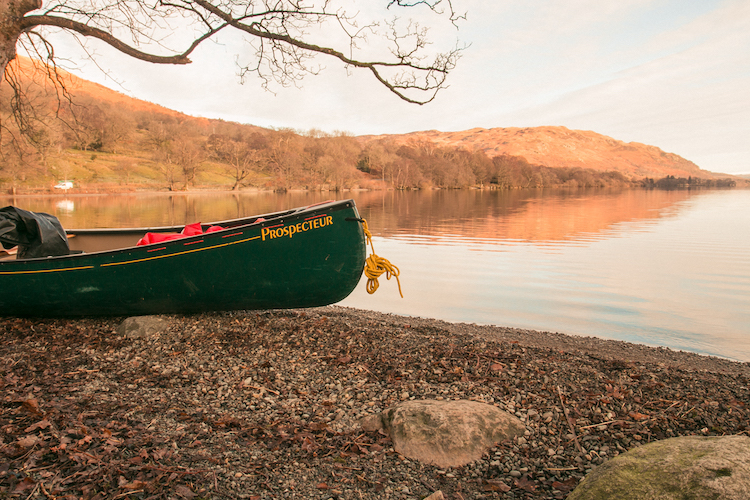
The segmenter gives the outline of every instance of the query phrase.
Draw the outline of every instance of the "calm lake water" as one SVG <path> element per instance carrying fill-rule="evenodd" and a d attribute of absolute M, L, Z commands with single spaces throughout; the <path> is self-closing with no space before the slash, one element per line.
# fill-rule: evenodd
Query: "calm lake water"
<path fill-rule="evenodd" d="M 602 337 L 750 361 L 750 190 L 648 191 L 449 191 L 344 193 L 338 197 L 354 198 L 373 232 L 376 253 L 399 267 L 405 299 L 399 298 L 395 281 L 383 279 L 376 295 L 367 295 L 363 283 L 340 305 L 408 315 Z M 92 196 L 0 197 L 1 207 L 8 204 L 56 215 L 67 228 L 78 228 L 176 225 L 239 217 L 300 206 L 331 198 L 327 193 L 254 194 L 207 193 L 203 194 L 145 194 Z"/>

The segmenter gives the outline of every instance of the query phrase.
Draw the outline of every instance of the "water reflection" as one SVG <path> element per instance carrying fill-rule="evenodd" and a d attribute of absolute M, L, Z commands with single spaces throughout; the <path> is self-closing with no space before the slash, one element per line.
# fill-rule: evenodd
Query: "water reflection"
<path fill-rule="evenodd" d="M 61 213 L 67 214 L 71 213 L 75 210 L 75 206 L 74 202 L 68 199 L 64 199 L 59 201 L 55 204 L 56 209 Z"/>
<path fill-rule="evenodd" d="M 0 197 L 0 204 L 14 204 L 24 209 L 54 213 L 67 228 L 133 227 L 173 225 L 230 219 L 287 209 L 336 198 L 354 198 L 360 211 L 376 234 L 386 237 L 413 238 L 423 243 L 456 241 L 475 242 L 531 242 L 538 244 L 588 241 L 605 237 L 621 224 L 635 224 L 644 227 L 675 212 L 679 204 L 693 195 L 686 191 L 661 191 L 637 190 L 615 191 L 515 190 L 507 191 L 457 190 L 432 191 L 388 191 L 329 193 L 292 192 L 283 194 L 235 192 L 164 193 L 66 196 L 30 196 Z"/>
<path fill-rule="evenodd" d="M 58 196 L 28 196 L 0 197 L 0 202 L 4 205 L 12 204 L 24 209 L 51 213 L 59 218 L 65 228 L 145 227 L 179 225 L 196 222 L 206 222 L 230 219 L 287 209 L 291 207 L 302 206 L 333 198 L 329 194 L 298 192 L 281 194 L 265 193 L 197 192 L 187 193 L 139 193 L 108 195 L 69 195 L 63 200 Z M 74 204 L 75 211 L 67 210 L 67 200 Z"/>
<path fill-rule="evenodd" d="M 442 191 L 366 193 L 356 196 L 358 208 L 374 229 L 382 236 L 416 238 L 422 242 L 443 244 L 448 240 L 470 243 L 517 243 L 532 242 L 538 245 L 566 243 L 576 244 L 606 237 L 623 224 L 646 228 L 660 218 L 669 216 L 677 210 L 677 206 L 691 195 L 686 191 L 656 191 L 642 190 L 608 191 L 521 190 L 505 191 L 457 191 Z"/>

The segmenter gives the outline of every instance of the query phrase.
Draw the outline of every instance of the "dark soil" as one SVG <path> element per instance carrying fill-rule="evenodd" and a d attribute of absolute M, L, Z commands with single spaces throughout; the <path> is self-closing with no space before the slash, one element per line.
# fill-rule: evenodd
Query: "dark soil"
<path fill-rule="evenodd" d="M 462 325 L 334 307 L 300 311 L 241 312 L 169 317 L 164 331 L 138 338 L 116 333 L 124 318 L 61 320 L 0 319 L 0 498 L 119 499 L 422 498 L 440 489 L 447 498 L 564 498 L 588 471 L 619 453 L 651 441 L 682 435 L 747 434 L 750 364 L 604 340 L 501 328 Z M 472 399 L 494 404 L 524 420 L 528 430 L 525 437 L 499 444 L 473 465 L 446 470 L 400 457 L 384 434 L 361 431 L 356 420 L 408 399 Z"/>

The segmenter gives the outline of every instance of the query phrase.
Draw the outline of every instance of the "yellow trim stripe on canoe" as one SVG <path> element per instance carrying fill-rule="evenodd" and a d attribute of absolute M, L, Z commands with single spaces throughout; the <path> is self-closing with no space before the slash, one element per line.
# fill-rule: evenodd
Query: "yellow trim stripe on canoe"
<path fill-rule="evenodd" d="M 83 270 L 88 269 L 93 269 L 95 266 L 83 266 L 79 267 L 68 268 L 58 269 L 34 270 L 18 271 L 14 271 L 0 272 L 0 275 L 27 274 L 33 274 L 46 273 L 66 271 Z"/>
<path fill-rule="evenodd" d="M 105 267 L 123 265 L 165 258 L 191 253 L 218 248 L 241 243 L 262 238 L 261 235 L 249 238 L 202 248 L 195 249 L 169 254 L 122 262 L 108 263 L 102 264 L 98 267 Z M 57 269 L 34 270 L 14 271 L 0 271 L 0 275 L 31 274 L 47 273 L 69 271 L 94 269 L 94 266 L 82 266 L 78 267 Z"/>
<path fill-rule="evenodd" d="M 232 245 L 254 240 L 262 238 L 260 236 L 256 236 L 254 237 L 236 241 L 202 248 L 195 249 L 164 255 L 149 257 L 141 259 L 137 259 L 129 261 L 101 264 L 100 267 L 105 267 L 122 265 L 147 261 L 177 256 L 196 252 L 218 248 Z"/>

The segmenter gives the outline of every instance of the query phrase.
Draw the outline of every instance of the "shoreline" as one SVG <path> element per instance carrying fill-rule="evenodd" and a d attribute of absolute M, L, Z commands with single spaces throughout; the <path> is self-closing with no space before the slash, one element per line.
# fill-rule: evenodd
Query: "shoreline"
<path fill-rule="evenodd" d="M 750 362 L 746 362 L 718 356 L 674 349 L 661 346 L 651 346 L 620 340 L 537 330 L 459 322 L 451 322 L 439 319 L 416 317 L 362 310 L 341 306 L 333 306 L 341 309 L 353 311 L 353 314 L 372 313 L 374 317 L 386 317 L 400 318 L 408 322 L 443 329 L 453 333 L 474 335 L 479 338 L 502 342 L 515 342 L 525 347 L 546 348 L 595 356 L 610 360 L 628 360 L 632 362 L 663 363 L 681 369 L 693 369 L 737 374 L 750 375 Z"/>
<path fill-rule="evenodd" d="M 596 338 L 465 324 L 331 306 L 302 310 L 247 311 L 154 317 L 160 326 L 150 332 L 128 333 L 120 328 L 125 318 L 73 319 L 3 318 L 0 322 L 0 398 L 0 497 L 29 498 L 43 494 L 98 500 L 104 498 L 299 499 L 420 499 L 438 490 L 451 499 L 564 499 L 587 473 L 610 458 L 648 442 L 684 435 L 710 436 L 749 433 L 750 364 Z M 520 418 L 528 428 L 524 437 L 496 444 L 478 462 L 446 470 L 402 458 L 383 434 L 361 430 L 358 421 L 408 399 L 468 399 L 494 405 Z"/>
<path fill-rule="evenodd" d="M 210 193 L 237 194 L 256 194 L 260 195 L 294 193 L 331 193 L 338 194 L 342 193 L 404 191 L 450 191 L 454 190 L 505 191 L 540 191 L 547 190 L 574 191 L 597 190 L 601 191 L 612 190 L 618 191 L 636 189 L 650 190 L 687 191 L 741 189 L 750 189 L 750 180 L 728 174 L 727 175 L 740 182 L 735 186 L 681 186 L 668 188 L 642 185 L 635 181 L 632 185 L 600 186 L 574 186 L 556 185 L 540 187 L 523 187 L 519 186 L 505 187 L 499 187 L 492 185 L 475 185 L 456 188 L 449 188 L 432 186 L 424 187 L 413 187 L 400 189 L 391 187 L 356 187 L 336 189 L 316 189 L 292 188 L 279 191 L 271 188 L 251 187 L 245 187 L 235 190 L 222 186 L 195 186 L 188 189 L 180 189 L 172 190 L 156 187 L 104 186 L 106 185 L 83 188 L 74 188 L 69 191 L 62 191 L 47 187 L 13 188 L 0 193 L 1 197 L 62 197 L 153 194 L 176 195 L 185 195 Z"/>

